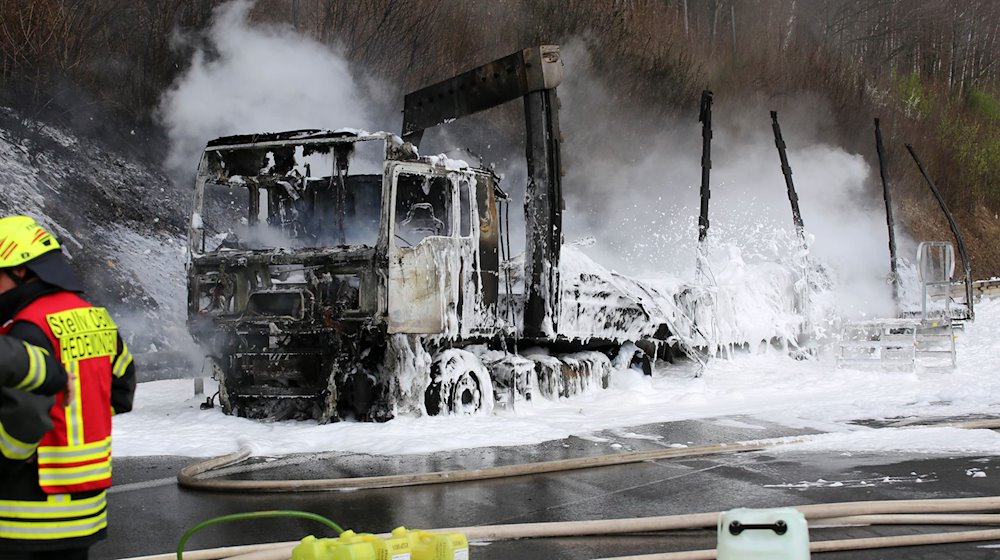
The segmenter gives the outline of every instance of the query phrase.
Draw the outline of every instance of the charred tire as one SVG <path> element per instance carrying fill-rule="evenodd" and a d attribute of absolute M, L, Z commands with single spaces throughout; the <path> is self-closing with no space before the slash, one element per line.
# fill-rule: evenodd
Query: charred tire
<path fill-rule="evenodd" d="M 435 359 L 431 367 L 431 376 L 425 394 L 425 405 L 428 415 L 452 414 L 463 415 L 492 414 L 494 405 L 494 396 L 492 382 L 487 370 L 475 355 L 463 350 L 446 350 Z"/>
<path fill-rule="evenodd" d="M 617 351 L 617 355 L 611 356 L 614 367 L 625 369 L 634 369 L 640 371 L 645 375 L 652 376 L 652 367 L 653 361 L 645 349 L 633 343 L 629 342 L 622 345 Z"/>
<path fill-rule="evenodd" d="M 442 383 L 439 377 L 437 380 L 432 377 L 425 392 L 425 407 L 428 415 L 432 416 L 436 416 L 447 412 L 447 400 L 442 393 Z"/>
<path fill-rule="evenodd" d="M 652 364 L 649 355 L 639 349 L 633 356 L 630 363 L 630 368 L 640 370 L 645 376 L 652 376 Z"/>
<path fill-rule="evenodd" d="M 450 414 L 471 415 L 482 413 L 487 414 L 492 411 L 492 402 L 484 396 L 483 385 L 479 375 L 475 372 L 467 371 L 451 381 L 444 381 L 440 378 L 431 380 L 425 393 L 425 403 L 428 415 Z"/>

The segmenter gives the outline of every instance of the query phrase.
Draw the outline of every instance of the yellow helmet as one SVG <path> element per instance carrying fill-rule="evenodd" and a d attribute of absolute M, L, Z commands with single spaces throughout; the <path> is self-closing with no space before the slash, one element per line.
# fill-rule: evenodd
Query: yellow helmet
<path fill-rule="evenodd" d="M 61 249 L 57 239 L 43 228 L 31 217 L 19 215 L 0 218 L 0 268 L 8 268 L 22 265 L 48 252 Z"/>
<path fill-rule="evenodd" d="M 50 233 L 39 225 L 33 218 L 21 214 L 0 218 L 0 270 L 24 265 L 43 281 L 69 291 L 83 291 L 82 285 L 63 254 L 58 240 Z"/>

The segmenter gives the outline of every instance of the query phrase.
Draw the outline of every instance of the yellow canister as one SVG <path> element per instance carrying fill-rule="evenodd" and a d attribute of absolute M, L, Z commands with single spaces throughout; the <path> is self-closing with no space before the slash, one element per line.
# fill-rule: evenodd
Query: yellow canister
<path fill-rule="evenodd" d="M 313 536 L 307 536 L 293 549 L 291 559 L 296 560 L 376 560 L 375 549 L 368 540 L 349 530 L 344 532 L 337 538 L 326 538 L 318 539 Z"/>
<path fill-rule="evenodd" d="M 411 551 L 409 538 L 405 535 L 399 536 L 393 535 L 383 539 L 371 534 L 360 534 L 361 537 L 371 544 L 375 552 L 375 556 L 376 560 L 411 560 Z"/>
<path fill-rule="evenodd" d="M 461 533 L 441 533 L 418 530 L 409 530 L 404 527 L 398 527 L 391 532 L 393 537 L 406 537 L 409 541 L 412 560 L 469 560 L 469 551 L 467 538 Z"/>

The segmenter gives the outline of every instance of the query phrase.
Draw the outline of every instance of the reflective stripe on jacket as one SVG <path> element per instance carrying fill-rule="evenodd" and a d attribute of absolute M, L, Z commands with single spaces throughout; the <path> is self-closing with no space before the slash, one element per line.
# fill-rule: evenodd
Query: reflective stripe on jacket
<path fill-rule="evenodd" d="M 63 388 L 66 380 L 61 371 L 51 372 L 57 376 L 56 380 L 44 387 L 49 376 L 46 361 L 48 354 L 45 349 L 35 346 L 14 338 L 0 336 L 0 387 L 10 387 L 21 391 L 34 392 L 41 394 L 52 394 Z"/>
<path fill-rule="evenodd" d="M 45 501 L 0 500 L 0 539 L 43 541 L 70 539 L 94 534 L 107 526 L 107 514 L 106 491 L 102 491 L 91 497 L 75 498 L 67 494 L 50 495 Z"/>

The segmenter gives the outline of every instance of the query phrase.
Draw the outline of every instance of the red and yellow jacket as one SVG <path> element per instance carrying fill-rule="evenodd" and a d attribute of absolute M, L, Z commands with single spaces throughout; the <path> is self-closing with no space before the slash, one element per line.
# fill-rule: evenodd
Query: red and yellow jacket
<path fill-rule="evenodd" d="M 113 383 L 128 377 L 128 402 L 125 410 L 131 409 L 131 390 L 135 388 L 131 354 L 106 310 L 92 305 L 75 293 L 61 291 L 40 296 L 24 306 L 0 332 L 5 335 L 14 325 L 29 323 L 43 333 L 54 356 L 68 374 L 66 389 L 57 393 L 48 413 L 52 426 L 34 446 L 34 455 L 10 468 L 10 472 L 24 474 L 30 466 L 34 471 L 30 486 L 23 476 L 11 477 L 19 483 L 0 491 L 0 548 L 34 548 L 32 542 L 47 547 L 58 542 L 86 540 L 102 535 L 107 524 L 106 489 L 111 485 L 111 424 Z"/>

